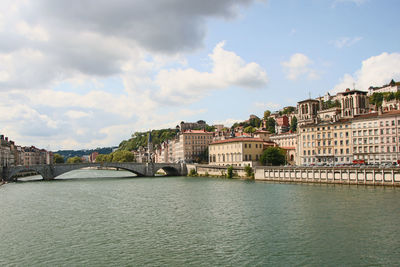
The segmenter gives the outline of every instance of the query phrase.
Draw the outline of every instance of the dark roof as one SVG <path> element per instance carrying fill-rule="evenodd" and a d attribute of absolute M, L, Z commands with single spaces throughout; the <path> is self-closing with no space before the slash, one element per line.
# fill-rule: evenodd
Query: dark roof
<path fill-rule="evenodd" d="M 307 100 L 298 101 L 298 103 L 309 102 L 319 102 L 319 100 L 313 99 L 305 99 Z"/>
<path fill-rule="evenodd" d="M 350 90 L 343 92 L 338 93 L 336 94 L 347 95 L 355 93 L 368 94 L 366 93 L 368 92 L 364 91 L 353 89 L 354 90 Z"/>

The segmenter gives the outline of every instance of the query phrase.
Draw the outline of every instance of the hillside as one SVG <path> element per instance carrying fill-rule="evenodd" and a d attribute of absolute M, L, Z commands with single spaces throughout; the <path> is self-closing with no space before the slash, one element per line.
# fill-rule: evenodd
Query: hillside
<path fill-rule="evenodd" d="M 121 142 L 119 146 L 119 150 L 127 150 L 129 151 L 136 150 L 140 147 L 146 147 L 148 142 L 148 137 L 149 131 L 145 132 L 135 132 L 129 140 L 125 140 Z M 151 131 L 152 141 L 153 145 L 158 145 L 167 140 L 173 139 L 176 135 L 178 130 L 174 129 L 161 129 L 159 130 L 153 130 Z"/>

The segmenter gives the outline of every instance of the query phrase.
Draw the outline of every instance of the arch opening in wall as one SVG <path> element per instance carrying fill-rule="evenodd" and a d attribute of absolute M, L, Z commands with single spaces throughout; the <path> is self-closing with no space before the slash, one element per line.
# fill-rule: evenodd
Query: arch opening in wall
<path fill-rule="evenodd" d="M 11 174 L 10 180 L 12 180 L 16 182 L 22 182 L 37 181 L 42 180 L 44 179 L 42 174 L 39 172 L 35 170 L 34 170 L 24 169 L 26 170 L 21 170 Z"/>
<path fill-rule="evenodd" d="M 56 176 L 54 179 L 60 180 L 81 179 L 105 179 L 110 178 L 108 179 L 115 178 L 131 178 L 143 176 L 131 170 L 121 168 L 113 167 L 82 167 L 84 168 L 75 169 L 64 172 Z"/>

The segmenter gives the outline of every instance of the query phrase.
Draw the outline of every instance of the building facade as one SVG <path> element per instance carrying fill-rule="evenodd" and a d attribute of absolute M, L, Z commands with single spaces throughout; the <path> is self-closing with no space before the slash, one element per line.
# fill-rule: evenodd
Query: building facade
<path fill-rule="evenodd" d="M 229 166 L 244 166 L 248 165 L 253 166 L 257 165 L 261 157 L 263 150 L 263 145 L 264 141 L 259 138 L 239 138 L 241 137 L 215 141 L 209 145 L 209 165 Z"/>

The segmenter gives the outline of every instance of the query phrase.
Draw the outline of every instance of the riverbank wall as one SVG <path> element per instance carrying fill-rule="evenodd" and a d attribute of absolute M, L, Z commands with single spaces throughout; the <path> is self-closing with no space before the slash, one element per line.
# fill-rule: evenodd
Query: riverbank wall
<path fill-rule="evenodd" d="M 400 168 L 381 168 L 341 167 L 269 167 L 261 166 L 255 168 L 255 180 L 264 181 L 286 182 L 303 183 L 318 183 L 341 184 L 370 185 L 389 186 L 400 186 Z"/>
<path fill-rule="evenodd" d="M 201 176 L 216 177 L 226 177 L 227 174 L 227 170 L 228 166 L 219 166 L 203 164 L 187 164 L 187 170 L 189 174 L 191 169 L 194 169 L 197 174 L 197 175 Z M 239 179 L 249 178 L 246 173 L 244 169 L 244 167 L 240 167 L 236 166 L 237 167 L 233 167 L 233 177 L 231 178 L 241 178 Z"/>

